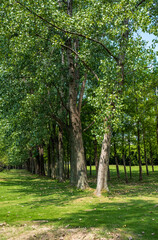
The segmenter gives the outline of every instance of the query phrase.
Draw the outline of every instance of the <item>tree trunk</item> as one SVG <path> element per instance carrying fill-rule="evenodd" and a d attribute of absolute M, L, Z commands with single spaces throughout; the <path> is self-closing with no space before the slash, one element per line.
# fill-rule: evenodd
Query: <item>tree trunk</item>
<path fill-rule="evenodd" d="M 98 174 L 98 152 L 97 145 L 97 141 L 96 136 L 94 142 L 93 140 L 94 146 L 94 159 L 96 170 L 96 178 Z"/>
<path fill-rule="evenodd" d="M 47 151 L 48 149 L 48 177 L 51 178 L 51 153 L 50 140 L 49 142 L 48 147 Z"/>
<path fill-rule="evenodd" d="M 151 141 L 149 141 L 150 151 L 150 159 L 152 167 L 152 172 L 154 172 L 154 168 L 153 155 L 152 148 Z"/>
<path fill-rule="evenodd" d="M 158 162 L 158 103 L 156 103 L 156 129 L 157 143 L 157 153 L 156 151 L 157 159 L 157 164 Z M 158 99 L 158 96 L 157 97 Z"/>
<path fill-rule="evenodd" d="M 61 183 L 64 179 L 63 180 L 64 176 L 64 158 L 63 143 L 63 132 L 61 128 L 59 127 L 58 139 L 59 153 L 59 160 L 58 164 L 59 168 L 58 166 L 59 174 L 58 179 Z"/>
<path fill-rule="evenodd" d="M 53 126 L 53 131 L 54 129 L 53 136 L 51 136 L 51 176 L 54 180 L 56 177 L 56 164 L 55 149 L 55 126 Z"/>
<path fill-rule="evenodd" d="M 44 150 L 42 146 L 40 146 L 39 149 L 40 163 L 40 175 L 45 176 L 45 172 L 44 163 L 44 155 L 43 157 Z"/>
<path fill-rule="evenodd" d="M 124 167 L 125 179 L 126 183 L 128 183 L 128 178 L 126 168 L 125 154 L 124 143 L 124 132 L 122 132 L 122 158 Z"/>
<path fill-rule="evenodd" d="M 131 160 L 130 147 L 130 132 L 128 137 L 129 151 L 129 164 L 130 176 L 130 180 L 132 178 L 132 174 L 131 165 Z"/>
<path fill-rule="evenodd" d="M 138 139 L 137 143 L 138 155 L 139 169 L 139 179 L 141 182 L 142 178 L 142 165 L 141 161 L 140 148 L 140 123 L 138 119 L 137 130 L 137 135 Z"/>
<path fill-rule="evenodd" d="M 120 178 L 119 169 L 118 160 L 116 148 L 116 143 L 114 140 L 114 155 L 116 166 L 117 176 L 118 180 Z"/>
<path fill-rule="evenodd" d="M 104 190 L 109 191 L 108 186 L 108 173 L 109 161 L 110 149 L 111 135 L 111 131 L 110 127 L 111 126 L 107 127 L 107 131 L 104 135 L 103 141 L 102 144 L 100 159 L 99 163 L 98 172 L 97 182 L 96 195 L 100 196 L 103 189 Z"/>
<path fill-rule="evenodd" d="M 37 154 L 35 158 L 35 174 L 40 174 L 40 161 L 39 152 L 38 147 L 36 151 L 37 151 Z"/>
<path fill-rule="evenodd" d="M 143 126 L 143 137 L 144 151 L 144 156 L 146 167 L 146 171 L 147 175 L 149 175 L 148 166 L 146 152 L 146 147 L 145 134 L 145 130 Z"/>
<path fill-rule="evenodd" d="M 85 160 L 83 143 L 82 136 L 82 131 L 80 119 L 75 113 L 71 114 L 71 127 L 70 131 L 72 133 L 70 134 L 71 140 L 71 146 L 70 144 L 71 150 L 71 182 L 72 184 L 77 186 L 77 188 L 83 189 L 87 188 L 88 184 L 87 179 L 86 169 Z"/>

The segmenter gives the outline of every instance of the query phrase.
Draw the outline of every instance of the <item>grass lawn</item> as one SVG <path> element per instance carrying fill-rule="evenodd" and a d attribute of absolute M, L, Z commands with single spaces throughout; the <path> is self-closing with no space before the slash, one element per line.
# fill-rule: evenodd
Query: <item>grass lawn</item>
<path fill-rule="evenodd" d="M 146 176 L 144 167 L 143 179 L 142 183 L 138 181 L 138 167 L 132 167 L 132 178 L 127 185 L 124 181 L 123 166 L 120 167 L 121 175 L 121 179 L 117 181 L 115 166 L 110 166 L 111 180 L 109 184 L 110 193 L 105 193 L 100 198 L 94 195 L 95 181 L 93 177 L 96 171 L 92 168 L 92 176 L 90 179 L 90 188 L 85 191 L 78 190 L 70 186 L 69 182 L 59 183 L 46 177 L 40 177 L 36 175 L 32 175 L 24 170 L 13 170 L 0 172 L 0 240 L 11 239 L 65 239 L 63 240 L 72 239 L 112 239 L 154 240 L 158 240 L 158 165 L 155 169 L 155 172 L 151 172 L 151 167 L 149 167 L 150 171 L 150 176 Z"/>

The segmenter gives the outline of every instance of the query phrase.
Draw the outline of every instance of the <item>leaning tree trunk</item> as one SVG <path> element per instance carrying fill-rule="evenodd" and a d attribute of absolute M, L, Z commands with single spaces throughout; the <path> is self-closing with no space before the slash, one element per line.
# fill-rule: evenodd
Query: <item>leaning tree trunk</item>
<path fill-rule="evenodd" d="M 107 130 L 104 135 L 104 136 L 102 144 L 101 153 L 99 163 L 98 171 L 97 182 L 96 195 L 100 196 L 103 189 L 104 190 L 109 191 L 108 186 L 108 174 L 109 160 L 110 150 L 111 134 L 111 130 L 109 125 L 106 130 Z"/>

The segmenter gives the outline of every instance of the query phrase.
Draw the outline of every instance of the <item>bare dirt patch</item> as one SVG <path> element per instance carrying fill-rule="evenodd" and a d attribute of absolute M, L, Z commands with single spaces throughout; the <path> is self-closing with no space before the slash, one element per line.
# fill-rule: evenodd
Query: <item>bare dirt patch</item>
<path fill-rule="evenodd" d="M 31 225 L 23 224 L 25 225 L 15 227 L 7 225 L 4 225 L 0 227 L 0 235 L 2 240 L 38 240 L 88 240 L 121 240 L 120 235 L 118 234 L 110 234 L 110 238 L 103 237 L 99 237 L 98 230 L 93 228 L 88 230 L 83 228 L 67 229 L 66 228 L 54 229 L 53 226 L 42 226 L 38 224 Z"/>

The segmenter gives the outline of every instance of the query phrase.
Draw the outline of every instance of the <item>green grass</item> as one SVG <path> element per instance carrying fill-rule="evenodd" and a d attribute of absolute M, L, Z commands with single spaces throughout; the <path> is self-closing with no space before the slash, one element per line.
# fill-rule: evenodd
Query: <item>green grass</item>
<path fill-rule="evenodd" d="M 150 167 L 150 176 L 146 176 L 145 171 L 143 175 L 143 181 L 139 182 L 138 179 L 138 167 L 132 167 L 132 179 L 130 179 L 128 184 L 125 184 L 124 178 L 123 167 L 120 167 L 121 179 L 117 180 L 115 166 L 110 166 L 111 180 L 109 183 L 110 193 L 104 193 L 102 197 L 99 198 L 94 195 L 95 183 L 95 172 L 94 168 L 90 180 L 90 187 L 92 188 L 85 191 L 78 190 L 70 186 L 69 182 L 61 183 L 47 178 L 29 174 L 29 173 L 23 170 L 17 170 L 5 171 L 0 173 L 0 224 L 6 223 L 8 227 L 19 226 L 26 223 L 31 224 L 37 223 L 41 225 L 51 225 L 57 228 L 67 227 L 68 228 L 85 228 L 89 229 L 94 228 L 99 229 L 101 234 L 107 237 L 112 233 L 118 233 L 121 235 L 121 239 L 128 239 L 129 236 L 136 240 L 142 239 L 145 240 L 158 240 L 158 167 L 155 168 L 155 172 L 152 172 Z M 7 239 L 3 234 L 0 239 Z"/>

